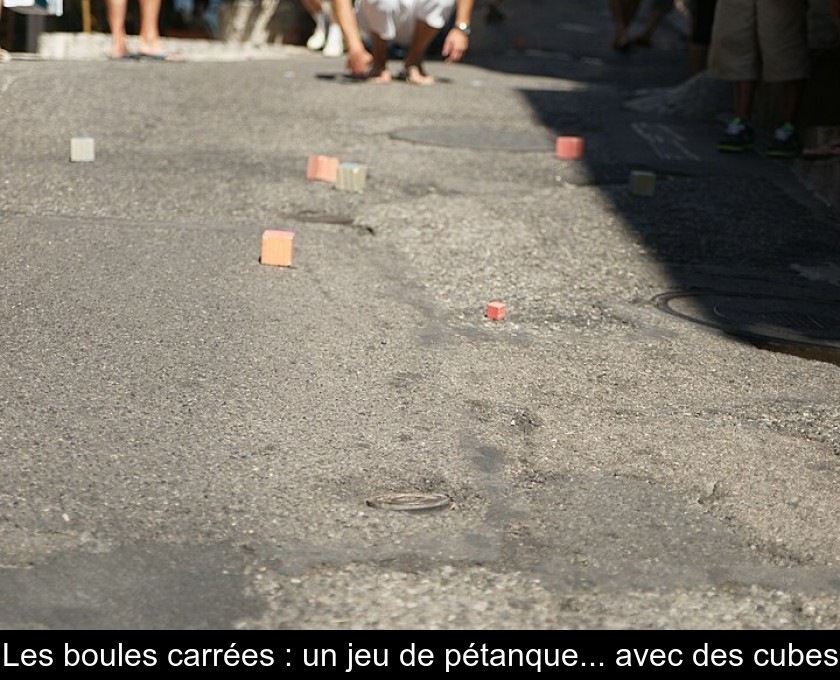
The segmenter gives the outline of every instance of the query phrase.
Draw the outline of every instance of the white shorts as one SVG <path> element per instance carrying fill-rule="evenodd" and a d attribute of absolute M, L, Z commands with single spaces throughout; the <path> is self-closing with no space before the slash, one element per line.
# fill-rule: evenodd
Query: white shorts
<path fill-rule="evenodd" d="M 442 29 L 455 8 L 455 0 L 357 0 L 355 9 L 361 30 L 366 33 L 378 35 L 383 40 L 404 45 L 409 45 L 413 37 L 416 21 L 421 21 L 436 29 Z"/>

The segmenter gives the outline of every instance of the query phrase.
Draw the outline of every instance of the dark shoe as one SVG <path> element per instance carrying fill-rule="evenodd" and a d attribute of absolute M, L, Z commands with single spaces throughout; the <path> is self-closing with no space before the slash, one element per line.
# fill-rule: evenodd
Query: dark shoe
<path fill-rule="evenodd" d="M 765 152 L 767 156 L 779 158 L 789 158 L 798 157 L 802 151 L 802 143 L 795 127 L 791 123 L 786 123 L 775 130 Z"/>
<path fill-rule="evenodd" d="M 717 145 L 718 151 L 725 152 L 741 152 L 753 148 L 755 141 L 755 135 L 753 130 L 750 125 L 740 118 L 735 117 L 727 126 Z"/>

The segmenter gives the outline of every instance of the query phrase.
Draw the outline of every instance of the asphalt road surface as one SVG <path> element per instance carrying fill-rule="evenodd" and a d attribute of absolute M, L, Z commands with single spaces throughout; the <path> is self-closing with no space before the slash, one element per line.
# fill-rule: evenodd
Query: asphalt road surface
<path fill-rule="evenodd" d="M 343 61 L 289 47 L 276 59 L 134 63 L 87 60 L 16 59 L 0 66 L 0 622 L 4 629 L 764 629 L 836 629 L 840 624 L 840 411 L 837 216 L 795 178 L 790 164 L 754 154 L 722 157 L 713 149 L 725 105 L 689 89 L 671 111 L 640 104 L 685 82 L 684 37 L 665 26 L 654 49 L 619 56 L 609 49 L 610 19 L 600 2 L 531 3 L 510 7 L 507 25 L 475 27 L 485 41 L 461 64 L 427 63 L 436 86 L 371 85 L 346 79 Z M 367 165 L 366 190 L 352 194 L 304 175 L 311 154 Z M 295 232 L 293 266 L 271 267 L 260 263 L 261 234 L 268 228 Z M 569 161 L 555 157 L 555 138 L 583 136 L 585 157 Z M 95 139 L 94 162 L 69 162 L 70 140 L 83 135 Z M 632 195 L 627 178 L 633 169 L 656 173 L 653 196 Z M 406 508 L 419 494 L 444 503 L 433 509 Z M 485 318 L 487 304 L 505 302 L 505 320 Z M 367 502 L 390 493 L 397 507 Z"/>

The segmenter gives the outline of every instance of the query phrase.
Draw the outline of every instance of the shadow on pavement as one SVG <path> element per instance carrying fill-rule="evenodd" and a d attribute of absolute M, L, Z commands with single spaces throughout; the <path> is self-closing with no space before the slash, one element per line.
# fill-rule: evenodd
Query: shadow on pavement
<path fill-rule="evenodd" d="M 769 160 L 758 151 L 732 156 L 715 151 L 716 136 L 729 102 L 729 89 L 702 76 L 688 79 L 685 72 L 685 42 L 674 25 L 661 32 L 660 48 L 626 55 L 612 54 L 604 47 L 611 29 L 605 3 L 511 4 L 508 23 L 480 29 L 496 32 L 482 41 L 471 61 L 487 69 L 567 80 L 583 86 L 564 90 L 534 88 L 521 91 L 539 121 L 555 136 L 581 136 L 587 143 L 583 160 L 558 160 L 558 174 L 565 183 L 598 186 L 646 252 L 667 271 L 674 285 L 649 302 L 662 312 L 726 333 L 762 348 L 840 364 L 840 247 L 836 209 L 822 204 L 794 173 L 795 162 Z M 629 179 L 632 170 L 652 171 L 657 176 L 653 196 L 638 196 L 631 191 Z M 647 94 L 648 106 L 632 106 L 645 100 Z M 669 106 L 661 105 L 670 92 Z"/>

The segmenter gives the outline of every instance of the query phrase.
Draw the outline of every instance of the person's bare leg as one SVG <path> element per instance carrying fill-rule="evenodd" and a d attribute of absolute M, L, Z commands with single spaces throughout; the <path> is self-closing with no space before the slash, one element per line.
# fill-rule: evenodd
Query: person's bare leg
<path fill-rule="evenodd" d="M 753 104 L 756 85 L 756 81 L 737 81 L 733 83 L 734 108 L 734 112 L 737 117 L 748 123 L 749 123 L 752 117 Z"/>
<path fill-rule="evenodd" d="M 779 118 L 777 126 L 786 123 L 793 123 L 795 117 L 800 95 L 802 85 L 802 81 L 788 81 L 781 84 L 781 92 Z"/>
<path fill-rule="evenodd" d="M 830 12 L 834 23 L 838 31 L 840 31 L 840 0 L 830 0 Z"/>
<path fill-rule="evenodd" d="M 111 35 L 111 49 L 110 54 L 111 58 L 120 58 L 128 55 L 127 38 L 125 25 L 128 0 L 107 0 L 107 18 Z"/>
<path fill-rule="evenodd" d="M 689 76 L 694 76 L 706 70 L 708 59 L 708 46 L 702 44 L 692 43 L 688 45 L 687 51 L 688 73 Z"/>
<path fill-rule="evenodd" d="M 613 20 L 615 29 L 613 43 L 613 47 L 618 50 L 624 50 L 629 44 L 628 30 L 634 19 L 638 11 L 641 0 L 609 0 L 609 5 Z"/>
<path fill-rule="evenodd" d="M 159 21 L 161 5 L 161 0 L 138 0 L 140 9 L 139 50 L 140 55 L 153 57 L 171 61 L 181 61 L 180 55 L 166 53 L 163 47 L 159 30 Z"/>
<path fill-rule="evenodd" d="M 159 17 L 161 4 L 161 0 L 139 0 L 140 11 L 139 48 L 142 54 L 157 54 L 162 52 L 162 46 L 159 31 Z"/>
<path fill-rule="evenodd" d="M 637 44 L 644 46 L 651 46 L 653 35 L 665 17 L 671 10 L 667 9 L 656 8 L 651 10 L 643 30 L 634 40 Z"/>
<path fill-rule="evenodd" d="M 435 82 L 434 78 L 425 72 L 423 65 L 423 61 L 428 49 L 440 30 L 432 27 L 421 21 L 416 21 L 415 30 L 404 61 L 406 80 L 409 84 L 424 85 L 430 85 Z"/>
<path fill-rule="evenodd" d="M 373 82 L 383 84 L 390 83 L 393 77 L 387 66 L 389 42 L 375 34 L 371 34 L 371 52 L 373 59 L 371 69 L 368 75 L 368 79 Z"/>

